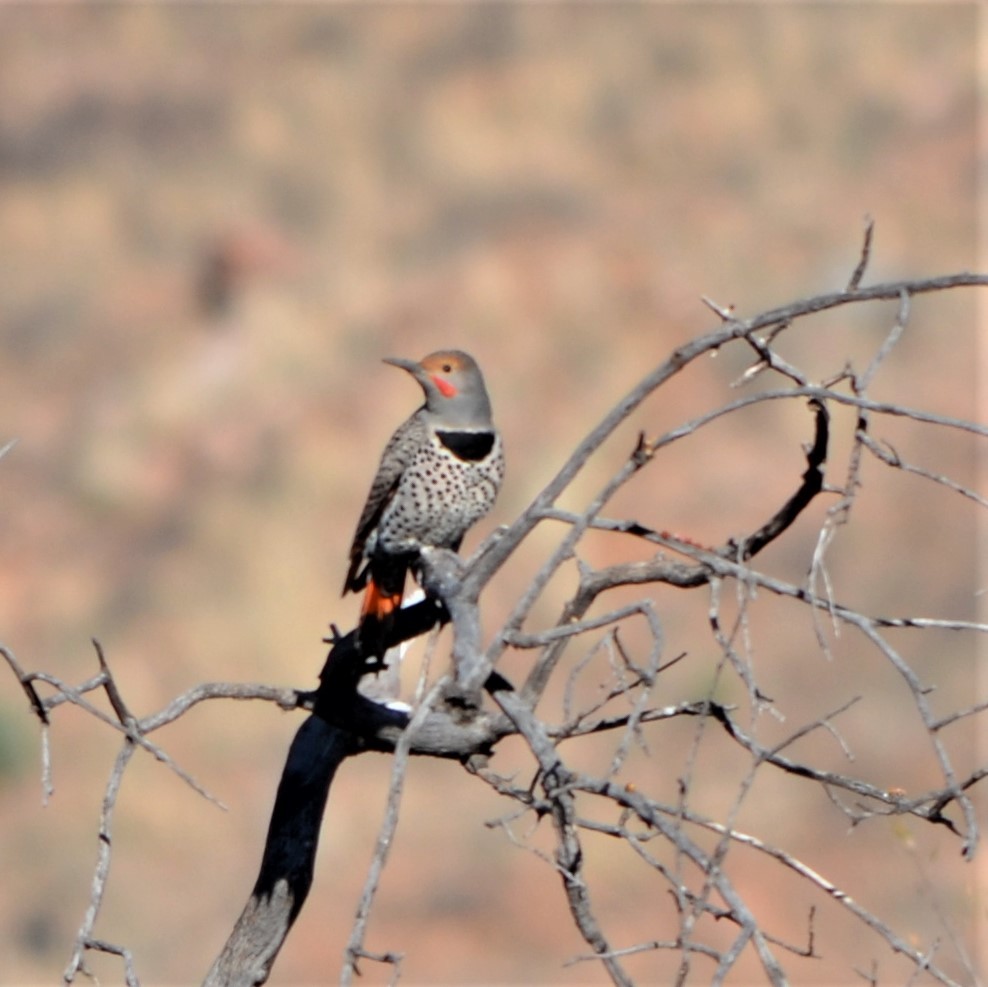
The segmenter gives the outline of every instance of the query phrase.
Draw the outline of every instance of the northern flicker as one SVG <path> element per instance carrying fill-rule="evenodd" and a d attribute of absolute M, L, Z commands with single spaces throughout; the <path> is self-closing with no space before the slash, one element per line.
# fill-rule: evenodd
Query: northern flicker
<path fill-rule="evenodd" d="M 417 362 L 392 357 L 383 361 L 407 371 L 423 389 L 426 402 L 398 428 L 387 443 L 354 535 L 344 593 L 365 589 L 360 621 L 360 641 L 366 657 L 382 655 L 387 634 L 400 607 L 407 571 L 415 568 L 421 547 L 437 547 L 457 550 L 467 529 L 491 510 L 503 477 L 504 463 L 501 439 L 493 423 L 490 402 L 481 371 L 472 357 L 461 351 L 443 349 Z"/>

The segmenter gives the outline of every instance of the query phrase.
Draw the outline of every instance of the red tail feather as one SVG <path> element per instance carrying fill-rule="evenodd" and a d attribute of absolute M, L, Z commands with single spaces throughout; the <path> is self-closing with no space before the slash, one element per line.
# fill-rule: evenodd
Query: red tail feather
<path fill-rule="evenodd" d="M 371 576 L 368 581 L 361 609 L 361 624 L 368 617 L 384 622 L 391 618 L 396 610 L 401 607 L 402 593 L 387 593 L 382 591 Z"/>
<path fill-rule="evenodd" d="M 392 629 L 397 611 L 400 607 L 402 599 L 402 590 L 392 593 L 384 591 L 373 578 L 369 576 L 362 605 L 358 629 L 359 646 L 366 660 L 372 657 L 382 658 L 387 648 L 388 638 Z"/>

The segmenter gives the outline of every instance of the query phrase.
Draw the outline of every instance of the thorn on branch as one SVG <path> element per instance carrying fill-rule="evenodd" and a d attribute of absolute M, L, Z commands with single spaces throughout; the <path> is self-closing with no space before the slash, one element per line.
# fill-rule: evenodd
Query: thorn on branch
<path fill-rule="evenodd" d="M 805 956 L 810 957 L 816 955 L 814 951 L 815 931 L 815 927 L 814 923 L 816 911 L 816 905 L 811 905 L 809 910 L 808 919 L 808 938 Z"/>
<path fill-rule="evenodd" d="M 700 298 L 701 302 L 712 311 L 725 323 L 731 323 L 736 321 L 734 314 L 735 310 L 735 306 L 731 304 L 727 306 L 722 306 L 707 296 L 701 294 Z"/>
<path fill-rule="evenodd" d="M 874 220 L 870 215 L 866 215 L 864 236 L 859 260 L 852 274 L 847 286 L 847 291 L 856 291 L 859 286 L 870 260 L 874 227 Z"/>
<path fill-rule="evenodd" d="M 103 678 L 103 686 L 111 705 L 121 724 L 131 730 L 137 730 L 137 720 L 129 710 L 118 688 L 109 667 L 101 643 L 94 637 L 92 643 L 95 649 Z"/>
<path fill-rule="evenodd" d="M 771 347 L 776 336 L 790 327 L 792 320 L 784 319 L 770 328 L 764 339 L 757 338 L 754 331 L 749 331 L 744 334 L 744 339 L 755 351 L 759 359 L 731 384 L 731 388 L 738 388 L 768 369 L 773 369 L 801 386 L 808 386 L 808 378 L 794 366 L 780 357 Z"/>
<path fill-rule="evenodd" d="M 636 468 L 641 468 L 654 457 L 655 451 L 655 444 L 646 440 L 646 433 L 640 430 L 636 446 L 632 453 L 631 460 Z"/>
<path fill-rule="evenodd" d="M 766 359 L 759 359 L 745 370 L 736 380 L 732 381 L 730 386 L 733 388 L 738 388 L 749 382 L 769 368 L 770 364 Z"/>
<path fill-rule="evenodd" d="M 46 706 L 35 688 L 33 680 L 34 676 L 23 671 L 13 654 L 8 648 L 0 645 L 0 653 L 8 663 L 17 678 L 29 701 L 30 705 L 44 727 L 50 726 L 50 722 Z"/>
<path fill-rule="evenodd" d="M 335 622 L 331 622 L 329 626 L 330 630 L 330 636 L 322 638 L 322 642 L 326 644 L 334 645 L 340 642 L 345 635 L 341 631 Z"/>
<path fill-rule="evenodd" d="M 830 377 L 826 378 L 822 381 L 820 386 L 826 390 L 831 390 L 838 384 L 846 380 L 854 381 L 855 375 L 850 362 L 846 361 L 840 371 Z"/>

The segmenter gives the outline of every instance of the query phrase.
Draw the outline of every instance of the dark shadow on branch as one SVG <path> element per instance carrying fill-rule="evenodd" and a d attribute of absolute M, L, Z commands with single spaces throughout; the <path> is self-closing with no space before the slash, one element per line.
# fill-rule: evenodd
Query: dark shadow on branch
<path fill-rule="evenodd" d="M 322 822 L 332 779 L 345 757 L 367 751 L 392 752 L 410 720 L 408 713 L 367 699 L 356 690 L 361 677 L 381 667 L 378 659 L 368 662 L 360 651 L 355 630 L 345 635 L 334 634 L 317 690 L 305 696 L 305 704 L 313 712 L 295 734 L 279 784 L 257 880 L 240 918 L 204 982 L 207 987 L 245 987 L 265 983 L 276 957 L 309 892 Z M 456 709 L 439 708 L 431 712 L 413 734 L 410 750 L 413 754 L 466 760 L 474 755 L 486 756 L 509 730 L 503 719 L 484 712 L 465 717 Z M 428 599 L 400 611 L 387 640 L 390 648 L 426 632 L 449 619 L 443 605 Z M 490 675 L 488 691 L 510 690 L 511 686 L 501 675 Z"/>

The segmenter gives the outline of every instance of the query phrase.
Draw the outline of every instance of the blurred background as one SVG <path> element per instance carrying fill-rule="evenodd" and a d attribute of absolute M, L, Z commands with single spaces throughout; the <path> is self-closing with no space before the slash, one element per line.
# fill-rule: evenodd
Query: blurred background
<path fill-rule="evenodd" d="M 0 382 L 4 397 L 0 443 L 18 439 L 0 464 L 0 639 L 27 666 L 79 682 L 97 669 L 90 638 L 100 639 L 132 710 L 144 716 L 204 679 L 313 687 L 329 621 L 352 627 L 358 603 L 339 599 L 350 537 L 384 440 L 420 399 L 414 384 L 379 361 L 454 345 L 474 353 L 485 370 L 509 454 L 508 481 L 483 533 L 516 517 L 601 415 L 676 346 L 713 326 L 701 294 L 745 314 L 844 286 L 857 260 L 866 213 L 877 221 L 869 282 L 977 268 L 978 13 L 973 5 L 93 5 L 0 8 Z M 151 758 L 137 757 L 123 781 L 108 894 L 96 933 L 132 949 L 144 983 L 199 983 L 250 892 L 285 751 L 302 718 L 261 704 L 206 704 L 154 739 L 230 808 L 208 805 Z M 403 983 L 603 984 L 600 968 L 562 963 L 582 950 L 553 870 L 484 824 L 506 810 L 455 764 L 413 764 L 397 839 L 371 925 L 368 947 L 407 952 Z M 89 894 L 100 803 L 118 739 L 77 710 L 59 709 L 52 732 L 55 797 L 41 807 L 38 728 L 10 674 L 0 688 L 0 983 L 53 983 L 60 977 Z M 949 933 L 971 954 L 987 904 L 977 889 L 985 855 L 963 866 L 955 837 L 897 819 L 851 828 L 820 792 L 765 780 L 741 820 L 848 889 L 920 949 Z M 839 536 L 830 561 L 838 599 L 880 612 L 976 619 L 976 517 L 970 501 L 868 463 L 854 525 Z M 907 691 L 878 654 L 846 633 L 824 658 L 805 615 L 766 602 L 752 621 L 757 675 L 793 719 L 762 734 L 778 737 L 857 694 L 868 697 L 845 720 L 856 763 L 825 742 L 831 767 L 914 792 L 940 780 Z M 668 450 L 607 511 L 713 543 L 757 527 L 796 486 L 811 423 L 804 406 L 773 403 L 719 424 Z M 313 891 L 269 981 L 280 985 L 334 982 L 384 804 L 390 760 L 370 754 L 345 764 L 332 791 Z M 976 297 L 969 291 L 916 299 L 905 336 L 876 383 L 873 396 L 960 417 L 976 417 Z M 802 943 L 808 903 L 819 904 L 818 958 L 793 966 L 799 984 L 854 983 L 854 965 L 905 981 L 905 968 L 798 884 L 775 884 L 764 863 L 737 855 L 733 877 L 771 930 Z M 577 507 L 630 451 L 639 428 L 655 435 L 728 400 L 751 355 L 738 348 L 691 369 L 634 414 L 564 501 Z M 671 934 L 663 885 L 602 842 L 591 846 L 604 928 L 617 945 Z M 816 380 L 868 359 L 894 321 L 895 305 L 870 305 L 806 322 L 782 348 Z M 704 696 L 717 653 L 706 624 L 707 595 L 656 592 L 671 655 L 689 653 L 659 690 L 662 703 Z M 969 639 L 933 633 L 895 638 L 947 710 L 976 700 L 975 649 Z M 883 421 L 875 429 L 906 457 L 975 485 L 975 446 L 963 436 Z M 811 510 L 763 562 L 779 578 L 803 578 L 828 501 Z M 671 791 L 694 725 L 654 734 L 663 756 L 637 762 L 636 785 Z M 547 528 L 489 590 L 484 617 L 492 629 L 558 531 Z M 704 764 L 711 805 L 729 806 L 740 777 L 725 764 Z M 642 983 L 667 983 L 677 957 L 647 954 L 628 964 Z M 961 773 L 978 763 L 972 723 L 944 737 Z M 643 556 L 643 546 L 589 539 L 589 562 Z M 849 418 L 839 413 L 831 482 L 842 482 Z M 553 619 L 569 585 L 558 585 L 533 617 L 533 628 Z M 117 961 L 92 959 L 104 984 L 122 980 Z M 386 982 L 388 972 L 366 965 L 364 983 Z"/>

